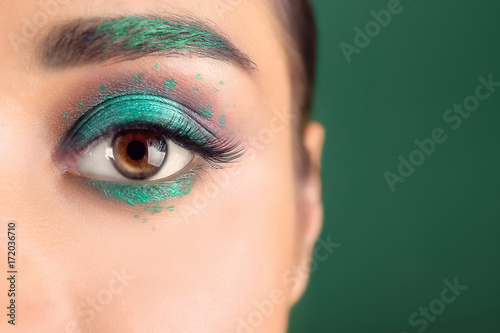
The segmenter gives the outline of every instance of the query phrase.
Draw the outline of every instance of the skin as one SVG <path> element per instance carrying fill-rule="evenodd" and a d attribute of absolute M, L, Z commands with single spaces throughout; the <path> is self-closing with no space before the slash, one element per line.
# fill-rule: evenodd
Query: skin
<path fill-rule="evenodd" d="M 16 326 L 8 325 L 6 315 L 8 280 L 0 279 L 0 303 L 3 309 L 0 332 L 248 332 L 240 326 L 259 308 L 255 304 L 279 298 L 263 321 L 253 325 L 251 332 L 285 332 L 290 308 L 300 298 L 307 284 L 307 275 L 284 275 L 298 265 L 307 268 L 322 222 L 320 168 L 323 128 L 315 123 L 308 124 L 302 140 L 311 159 L 304 176 L 296 173 L 293 157 L 298 149 L 293 143 L 294 132 L 289 119 L 292 109 L 290 67 L 280 25 L 265 0 L 245 1 L 166 0 L 74 1 L 64 5 L 25 43 L 16 50 L 7 37 L 8 31 L 22 36 L 23 19 L 30 19 L 41 10 L 37 0 L 3 3 L 0 25 L 0 65 L 2 76 L 0 83 L 0 258 L 5 271 L 7 259 L 7 222 L 16 220 L 16 263 L 17 267 Z M 221 170 L 207 169 L 193 186 L 189 195 L 166 202 L 162 213 L 150 214 L 139 208 L 101 199 L 98 194 L 83 186 L 79 179 L 62 173 L 62 163 L 53 157 L 57 144 L 78 112 L 77 103 L 104 84 L 113 84 L 112 76 L 143 73 L 161 86 L 168 77 L 176 78 L 179 90 L 197 88 L 207 91 L 216 86 L 222 91 L 215 97 L 214 110 L 220 110 L 227 102 L 234 106 L 215 113 L 214 120 L 224 113 L 228 131 L 233 130 L 248 152 L 238 161 L 238 175 L 231 174 L 231 168 Z M 213 21 L 259 68 L 251 76 L 239 68 L 212 59 L 188 57 L 169 58 L 155 56 L 119 63 L 105 63 L 53 71 L 42 68 L 35 58 L 36 44 L 53 25 L 71 19 L 99 16 L 139 15 L 145 13 L 182 14 Z M 255 137 L 274 123 L 272 139 L 264 142 Z M 203 80 L 194 79 L 199 72 Z M 67 120 L 61 116 L 68 111 Z"/>

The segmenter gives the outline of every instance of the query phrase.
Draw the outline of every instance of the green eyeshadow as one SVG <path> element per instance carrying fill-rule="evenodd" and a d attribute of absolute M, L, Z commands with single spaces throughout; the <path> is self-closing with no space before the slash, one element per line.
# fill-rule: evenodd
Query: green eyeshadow
<path fill-rule="evenodd" d="M 213 117 L 213 115 L 212 111 L 207 108 L 201 107 L 197 109 L 198 113 L 198 114 L 204 118 L 209 118 Z"/>
<path fill-rule="evenodd" d="M 215 131 L 217 120 L 212 121 L 205 119 L 213 117 L 212 106 L 208 105 L 195 111 L 167 98 L 143 93 L 134 93 L 120 96 L 111 96 L 90 109 L 83 113 L 70 129 L 61 144 L 60 150 L 61 154 L 80 154 L 83 150 L 99 139 L 105 137 L 109 138 L 113 133 L 128 130 L 148 128 L 164 135 L 166 139 L 172 140 L 185 148 L 193 151 L 214 165 L 218 163 L 227 163 L 241 156 L 243 150 L 238 147 L 238 143 L 232 144 L 228 141 L 218 138 Z M 169 199 L 182 197 L 190 193 L 192 184 L 197 178 L 197 167 L 174 179 L 163 182 L 125 182 L 105 178 L 97 179 L 87 178 L 84 182 L 99 192 L 103 198 L 125 203 L 131 206 L 142 205 L 153 214 L 160 213 L 164 207 L 156 204 Z M 225 116 L 220 116 L 219 125 L 225 124 Z M 167 206 L 169 211 L 173 211 L 173 206 Z"/>
<path fill-rule="evenodd" d="M 68 148 L 76 149 L 83 148 L 99 137 L 109 132 L 133 125 L 137 127 L 144 126 L 159 127 L 166 131 L 174 131 L 180 135 L 188 137 L 200 145 L 208 145 L 213 138 L 212 129 L 205 129 L 202 125 L 202 119 L 212 115 L 211 111 L 207 109 L 200 115 L 181 105 L 169 99 L 163 97 L 145 94 L 134 94 L 110 98 L 82 116 L 70 132 L 66 139 L 65 144 Z"/>
<path fill-rule="evenodd" d="M 195 172 L 191 171 L 173 180 L 161 183 L 131 184 L 119 183 L 95 180 L 88 180 L 89 184 L 100 192 L 105 198 L 109 198 L 118 201 L 134 206 L 140 204 L 146 204 L 157 203 L 169 199 L 182 197 L 190 193 L 193 182 L 196 176 Z M 158 213 L 162 210 L 155 206 L 152 214 Z"/>
<path fill-rule="evenodd" d="M 221 115 L 219 119 L 219 122 L 220 126 L 224 128 L 226 125 L 226 120 L 225 115 Z"/>
<path fill-rule="evenodd" d="M 166 80 L 165 81 L 165 89 L 166 91 L 173 90 L 177 85 L 177 83 L 175 79 L 171 78 Z"/>

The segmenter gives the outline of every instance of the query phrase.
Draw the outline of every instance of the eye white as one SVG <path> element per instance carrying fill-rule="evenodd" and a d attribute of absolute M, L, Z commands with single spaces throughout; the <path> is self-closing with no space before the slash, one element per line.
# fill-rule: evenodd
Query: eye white
<path fill-rule="evenodd" d="M 104 140 L 100 140 L 97 144 L 91 145 L 78 157 L 76 164 L 77 169 L 82 175 L 110 181 L 130 181 L 132 180 L 122 175 L 116 168 L 113 161 L 114 159 L 112 143 L 112 138 L 108 138 Z M 153 176 L 142 181 L 152 181 L 164 179 L 175 174 L 183 169 L 192 161 L 194 154 L 189 150 L 182 147 L 170 140 L 166 140 L 167 146 L 167 154 L 165 160 L 161 163 L 164 153 L 158 151 L 150 147 L 148 153 L 150 153 L 148 162 L 156 166 L 161 166 L 157 173 Z"/>

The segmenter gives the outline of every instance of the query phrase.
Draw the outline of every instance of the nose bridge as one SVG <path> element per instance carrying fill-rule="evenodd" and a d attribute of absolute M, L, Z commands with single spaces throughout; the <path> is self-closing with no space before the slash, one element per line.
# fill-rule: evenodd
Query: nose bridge
<path fill-rule="evenodd" d="M 15 325 L 24 332 L 51 331 L 74 316 L 70 305 L 71 301 L 66 289 L 67 272 L 61 262 L 61 250 L 57 248 L 57 238 L 63 239 L 62 231 L 55 221 L 59 221 L 56 208 L 58 204 L 53 192 L 48 185 L 54 180 L 52 169 L 50 146 L 43 134 L 44 127 L 41 121 L 41 115 L 36 116 L 35 111 L 28 106 L 27 102 L 15 96 L 0 92 L 0 259 L 2 267 L 6 267 L 9 257 L 13 258 L 13 269 L 15 277 L 15 297 L 9 297 L 7 292 L 0 293 L 0 304 L 9 304 L 11 299 L 15 299 L 17 311 L 17 319 L 21 318 L 21 312 L 25 314 Z M 0 281 L 0 290 L 5 291 L 9 290 L 11 282 L 4 277 Z M 15 229 L 12 234 L 8 234 L 8 223 L 15 223 Z M 7 331 L 5 325 L 3 320 L 0 324 L 0 332 Z M 14 251 L 9 253 L 8 244 L 14 245 Z"/>
<path fill-rule="evenodd" d="M 30 178 L 29 176 L 30 168 L 28 155 L 32 154 L 29 143 L 32 135 L 29 124 L 25 120 L 26 116 L 21 103 L 9 97 L 4 94 L 0 94 L 0 199 L 0 217 L 2 221 L 9 219 L 14 219 L 18 218 L 24 201 L 23 199 L 29 191 L 25 191 L 29 186 Z"/>

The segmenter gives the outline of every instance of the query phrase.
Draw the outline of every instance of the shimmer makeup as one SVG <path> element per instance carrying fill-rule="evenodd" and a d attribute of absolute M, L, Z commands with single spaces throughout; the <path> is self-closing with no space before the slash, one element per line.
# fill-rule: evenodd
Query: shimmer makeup
<path fill-rule="evenodd" d="M 99 192 L 103 198 L 125 203 L 131 206 L 144 205 L 146 209 L 157 203 L 189 194 L 194 183 L 200 176 L 198 172 L 205 167 L 221 168 L 223 164 L 232 162 L 242 155 L 243 150 L 229 133 L 226 116 L 212 106 L 210 95 L 218 93 L 226 83 L 220 80 L 210 83 L 204 82 L 202 73 L 195 73 L 190 79 L 168 75 L 160 63 L 142 73 L 120 73 L 120 80 L 109 78 L 95 86 L 94 96 L 76 103 L 75 111 L 64 117 L 70 125 L 59 146 L 58 157 L 66 163 L 68 173 L 80 177 L 92 188 Z M 56 28 L 46 41 L 44 63 L 53 68 L 57 68 L 109 61 L 133 60 L 150 54 L 163 55 L 192 55 L 230 62 L 238 66 L 252 68 L 252 63 L 225 38 L 206 25 L 195 21 L 132 16 L 118 19 L 96 19 Z M 50 43 L 68 32 L 81 38 L 59 39 L 60 43 Z"/>
<path fill-rule="evenodd" d="M 174 101 L 164 97 L 146 94 L 128 94 L 108 99 L 83 114 L 70 129 L 61 144 L 61 154 L 76 160 L 76 166 L 81 154 L 107 138 L 116 137 L 125 132 L 133 134 L 136 130 L 138 137 L 144 137 L 144 133 L 151 133 L 152 137 L 158 137 L 165 142 L 171 140 L 181 147 L 192 152 L 207 162 L 209 166 L 217 167 L 222 163 L 227 163 L 239 157 L 242 152 L 238 145 L 226 140 L 217 137 L 213 130 L 214 126 L 205 113 L 195 112 Z M 147 179 L 119 179 L 114 181 L 95 179 L 89 179 L 88 183 L 98 190 L 106 197 L 124 202 L 130 205 L 154 203 L 170 198 L 185 196 L 190 192 L 190 187 L 196 178 L 195 170 L 190 170 L 174 179 L 163 182 L 156 180 L 152 183 Z M 132 155 L 131 160 L 143 158 L 146 153 L 136 156 L 138 151 L 149 149 L 147 139 L 130 140 L 130 145 L 121 152 L 114 148 L 112 141 L 105 152 L 111 161 L 113 155 L 119 154 Z M 131 144 L 135 144 L 138 148 L 130 149 Z"/>

